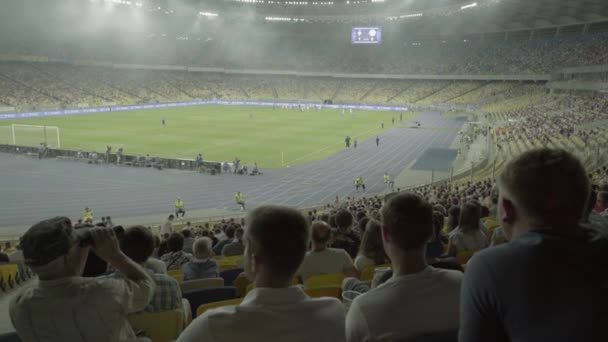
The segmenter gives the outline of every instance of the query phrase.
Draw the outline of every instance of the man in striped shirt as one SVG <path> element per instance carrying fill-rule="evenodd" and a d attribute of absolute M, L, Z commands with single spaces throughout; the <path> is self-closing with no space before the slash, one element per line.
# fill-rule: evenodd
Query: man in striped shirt
<path fill-rule="evenodd" d="M 154 295 L 144 311 L 155 312 L 180 308 L 182 304 L 182 296 L 180 287 L 176 279 L 164 273 L 156 273 L 151 268 L 146 270 L 156 285 Z M 144 267 L 144 265 L 153 252 L 154 246 L 154 239 L 150 231 L 146 228 L 142 226 L 134 226 L 127 229 L 121 243 L 121 248 L 123 252 L 133 260 Z M 112 276 L 119 277 L 124 276 L 117 272 Z"/>

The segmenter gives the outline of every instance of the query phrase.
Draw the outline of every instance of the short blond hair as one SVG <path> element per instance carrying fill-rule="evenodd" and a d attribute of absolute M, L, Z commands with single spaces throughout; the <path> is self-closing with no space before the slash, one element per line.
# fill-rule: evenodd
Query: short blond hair
<path fill-rule="evenodd" d="M 582 164 L 575 156 L 564 150 L 556 149 L 541 148 L 528 151 L 515 158 L 507 164 L 498 179 L 498 184 L 503 196 L 514 202 L 528 219 L 530 224 L 536 226 L 573 224 L 579 222 L 583 217 L 590 191 L 590 183 Z"/>
<path fill-rule="evenodd" d="M 200 259 L 205 259 L 211 257 L 211 249 L 212 241 L 210 238 L 206 237 L 203 237 L 196 239 L 193 245 L 193 253 L 195 258 Z"/>

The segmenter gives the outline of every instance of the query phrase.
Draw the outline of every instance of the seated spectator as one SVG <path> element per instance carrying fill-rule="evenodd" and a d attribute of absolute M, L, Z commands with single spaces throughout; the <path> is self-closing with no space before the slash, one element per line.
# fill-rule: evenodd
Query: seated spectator
<path fill-rule="evenodd" d="M 409 193 L 400 193 L 390 198 L 382 209 L 382 235 L 386 253 L 392 262 L 394 274 L 388 281 L 372 290 L 355 298 L 349 309 L 346 324 L 347 341 L 370 341 L 374 340 L 401 341 L 421 334 L 454 330 L 455 335 L 458 328 L 459 310 L 459 296 L 462 273 L 457 271 L 437 269 L 427 265 L 426 258 L 426 246 L 433 233 L 433 220 L 432 207 L 423 199 L 417 195 Z"/>
<path fill-rule="evenodd" d="M 0 252 L 0 263 L 8 263 L 10 261 L 9 257 L 6 253 L 2 252 Z"/>
<path fill-rule="evenodd" d="M 17 245 L 12 253 L 8 253 L 10 251 L 8 250 L 7 250 L 7 254 L 8 254 L 10 263 L 18 263 L 16 264 L 23 263 L 25 260 L 23 255 L 23 251 L 20 245 Z M 10 247 L 10 242 L 9 245 Z"/>
<path fill-rule="evenodd" d="M 162 261 L 158 259 L 151 257 L 147 259 L 147 260 L 144 264 L 144 268 L 151 270 L 155 273 L 162 273 L 166 274 L 167 273 L 167 269 L 166 264 Z"/>
<path fill-rule="evenodd" d="M 217 244 L 218 242 L 218 240 L 213 233 L 207 230 L 203 230 L 201 235 L 203 236 L 201 237 L 206 237 L 210 238 L 212 242 L 211 246 L 213 246 Z"/>
<path fill-rule="evenodd" d="M 385 264 L 388 263 L 388 258 L 384 250 L 381 235 L 381 223 L 373 219 L 368 221 L 366 228 L 364 230 L 363 236 L 359 250 L 359 253 L 355 259 L 354 264 L 355 268 L 360 272 L 364 270 L 366 267 Z"/>
<path fill-rule="evenodd" d="M 244 249 L 244 245 L 242 240 L 243 238 L 244 231 L 241 227 L 235 230 L 235 239 L 230 243 L 225 245 L 222 249 L 222 255 L 226 257 L 234 256 L 243 255 Z"/>
<path fill-rule="evenodd" d="M 166 263 L 167 270 L 181 269 L 182 265 L 190 261 L 193 255 L 183 252 L 184 239 L 182 235 L 178 233 L 172 233 L 167 241 L 168 253 L 161 256 L 161 260 Z"/>
<path fill-rule="evenodd" d="M 597 194 L 593 189 L 590 193 L 589 201 L 586 210 L 585 215 L 585 219 L 580 223 L 584 226 L 597 231 L 605 235 L 608 235 L 608 219 L 604 216 L 594 210 L 596 203 Z"/>
<path fill-rule="evenodd" d="M 458 206 L 453 206 L 448 210 L 448 214 L 446 226 L 444 232 L 449 234 L 450 233 L 458 226 L 458 223 L 460 215 L 460 207 Z"/>
<path fill-rule="evenodd" d="M 455 257 L 459 252 L 468 251 L 477 251 L 482 249 L 488 247 L 489 243 L 488 239 L 484 232 L 481 230 L 480 217 L 481 210 L 478 204 L 471 202 L 467 202 L 462 207 L 460 215 L 459 224 L 457 228 L 450 232 L 449 237 L 448 250 L 448 254 Z"/>
<path fill-rule="evenodd" d="M 182 266 L 185 281 L 190 280 L 208 278 L 218 277 L 219 275 L 217 262 L 212 257 L 211 240 L 207 237 L 203 237 L 196 240 L 194 244 L 194 258 Z"/>
<path fill-rule="evenodd" d="M 427 259 L 434 259 L 439 257 L 444 254 L 444 241 L 445 237 L 443 236 L 442 232 L 444 217 L 440 212 L 434 210 L 433 215 L 433 236 L 431 240 L 427 244 Z"/>
<path fill-rule="evenodd" d="M 352 229 L 353 218 L 351 213 L 349 211 L 342 209 L 337 212 L 335 216 L 335 223 L 338 230 L 333 243 L 332 243 L 331 247 L 346 250 L 351 258 L 355 258 L 358 253 L 358 249 L 360 244 L 360 238 Z"/>
<path fill-rule="evenodd" d="M 169 233 L 165 233 L 164 235 L 163 233 L 163 237 L 162 241 L 159 241 L 159 244 L 157 252 L 157 258 L 159 258 L 163 255 L 169 252 L 168 244 L 168 240 L 170 236 L 170 234 Z"/>
<path fill-rule="evenodd" d="M 104 278 L 82 278 L 81 274 L 90 248 L 80 246 L 81 233 L 72 229 L 70 220 L 65 217 L 58 217 L 42 221 L 31 227 L 21 239 L 25 262 L 39 278 L 38 282 L 19 290 L 19 294 L 13 297 L 10 304 L 10 317 L 15 328 L 23 341 L 133 341 L 136 337 L 126 317 L 126 314 L 143 310 L 149 303 L 155 288 L 154 282 L 143 268 L 121 252 L 118 241 L 110 228 L 93 228 L 87 231 L 92 238 L 97 255 L 104 259 L 115 269 L 124 275 L 124 279 Z"/>
<path fill-rule="evenodd" d="M 324 274 L 343 273 L 349 276 L 357 276 L 358 273 L 353 264 L 352 260 L 346 251 L 342 249 L 330 248 L 326 247 L 331 237 L 331 227 L 326 223 L 321 221 L 317 221 L 312 224 L 312 250 L 305 255 L 304 259 L 299 268 L 297 275 L 301 277 L 304 282 L 312 276 Z"/>
<path fill-rule="evenodd" d="M 166 274 L 160 273 L 156 273 L 152 270 L 146 269 L 152 279 L 156 285 L 154 294 L 145 311 L 154 312 L 183 308 L 185 313 L 191 313 L 189 304 L 185 300 L 185 309 L 182 303 L 182 296 L 180 287 L 177 281 L 172 277 Z M 145 264 L 152 253 L 154 246 L 154 239 L 150 231 L 142 226 L 133 226 L 126 230 L 125 235 L 120 244 L 122 252 L 145 269 Z M 119 271 L 113 275 L 121 278 L 123 276 Z"/>
<path fill-rule="evenodd" d="M 224 246 L 233 242 L 235 232 L 234 228 L 230 226 L 230 227 L 226 228 L 224 234 L 225 232 L 225 237 L 224 239 L 220 239 L 218 243 L 213 247 L 213 250 L 216 255 L 221 255 Z"/>
<path fill-rule="evenodd" d="M 344 307 L 336 298 L 310 298 L 300 286 L 292 286 L 292 280 L 305 255 L 309 240 L 310 232 L 307 220 L 301 213 L 294 209 L 276 206 L 261 206 L 250 212 L 248 216 L 245 234 L 245 274 L 255 283 L 255 288 L 248 293 L 239 306 L 227 306 L 207 311 L 192 322 L 179 337 L 178 342 L 199 341 L 297 341 L 335 342 L 344 341 Z"/>
<path fill-rule="evenodd" d="M 493 247 L 507 242 L 507 240 L 502 227 L 496 227 L 493 231 L 492 235 L 491 240 L 490 246 Z"/>
<path fill-rule="evenodd" d="M 606 287 L 608 276 L 605 271 L 608 258 L 608 240 L 594 231 L 582 228 L 579 224 L 583 217 L 590 190 L 589 182 L 583 166 L 576 157 L 565 151 L 544 148 L 525 152 L 508 163 L 497 180 L 500 194 L 498 215 L 509 243 L 477 253 L 468 264 L 461 295 L 461 318 L 459 335 L 460 341 L 608 341 L 608 331 L 605 327 L 607 302 Z"/>
<path fill-rule="evenodd" d="M 363 216 L 357 223 L 357 230 L 362 237 L 365 232 L 365 230 L 370 219 L 366 216 Z"/>
<path fill-rule="evenodd" d="M 173 228 L 172 225 L 175 218 L 176 217 L 172 214 L 170 214 L 167 219 L 163 225 L 161 229 L 161 233 L 164 237 L 165 234 L 170 234 L 173 232 Z"/>
<path fill-rule="evenodd" d="M 608 208 L 608 192 L 604 191 L 600 191 L 597 195 L 597 201 L 595 204 L 594 211 L 601 214 L 604 214 Z"/>
<path fill-rule="evenodd" d="M 184 244 L 183 251 L 186 253 L 192 254 L 193 252 L 193 248 L 194 238 L 191 234 L 191 230 L 189 229 L 183 229 L 181 232 L 184 238 Z"/>

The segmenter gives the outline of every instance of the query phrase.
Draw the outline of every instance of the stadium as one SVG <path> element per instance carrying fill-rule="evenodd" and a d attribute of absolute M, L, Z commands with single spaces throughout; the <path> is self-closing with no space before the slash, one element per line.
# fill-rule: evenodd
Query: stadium
<path fill-rule="evenodd" d="M 22 0 L 3 3 L 0 13 L 0 271 L 1 341 L 123 341 L 148 338 L 152 341 L 239 340 L 412 341 L 607 340 L 606 332 L 597 332 L 607 304 L 598 299 L 600 279 L 586 277 L 590 260 L 606 260 L 608 225 L 608 158 L 603 144 L 608 140 L 608 3 L 600 0 L 571 1 L 559 0 L 333 0 L 329 1 L 235 0 Z M 45 284 L 83 275 L 81 284 L 117 278 L 134 286 L 134 297 L 122 297 L 119 311 L 104 294 L 74 294 L 70 317 L 58 304 L 65 292 L 46 292 Z M 572 279 L 536 298 L 536 282 L 556 277 Z M 521 294 L 537 299 L 520 303 L 500 285 L 522 286 Z M 32 287 L 39 290 L 40 303 L 25 301 Z M 527 319 L 509 317 L 511 304 Z M 562 300 L 573 305 L 569 310 L 549 304 Z M 579 289 L 579 296 L 560 293 L 569 287 Z M 409 308 L 398 311 L 390 302 Z M 533 325 L 543 317 L 549 323 Z M 213 269 L 202 275 L 201 266 Z"/>

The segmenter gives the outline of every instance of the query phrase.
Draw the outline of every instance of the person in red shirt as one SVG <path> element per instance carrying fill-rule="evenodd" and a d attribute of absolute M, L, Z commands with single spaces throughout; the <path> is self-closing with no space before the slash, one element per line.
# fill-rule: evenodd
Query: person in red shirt
<path fill-rule="evenodd" d="M 608 210 L 608 192 L 604 191 L 602 191 L 598 193 L 597 198 L 596 205 L 595 203 L 594 210 L 598 213 L 603 213 L 607 208 Z"/>

